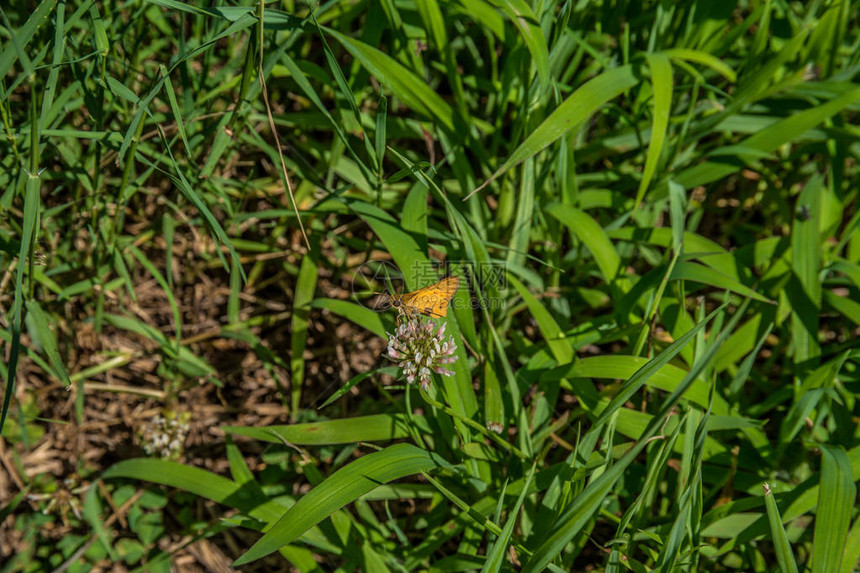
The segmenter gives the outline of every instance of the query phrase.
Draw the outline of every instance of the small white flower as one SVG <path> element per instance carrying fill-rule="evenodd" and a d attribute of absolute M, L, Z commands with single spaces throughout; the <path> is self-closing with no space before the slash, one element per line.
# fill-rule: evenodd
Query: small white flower
<path fill-rule="evenodd" d="M 433 372 L 446 376 L 454 375 L 452 371 L 441 366 L 445 364 L 453 364 L 457 359 L 455 352 L 457 347 L 452 336 L 444 339 L 445 329 L 445 323 L 436 328 L 436 323 L 431 321 L 423 322 L 418 318 L 409 320 L 397 328 L 394 333 L 389 335 L 388 358 L 398 362 L 408 383 L 412 384 L 417 377 L 425 391 L 429 386 Z"/>
<path fill-rule="evenodd" d="M 190 426 L 185 419 L 191 415 L 187 413 L 170 413 L 167 417 L 160 415 L 154 416 L 150 422 L 144 425 L 141 431 L 141 435 L 143 450 L 148 454 L 162 457 L 175 459 L 182 453 L 183 445 L 190 431 Z"/>

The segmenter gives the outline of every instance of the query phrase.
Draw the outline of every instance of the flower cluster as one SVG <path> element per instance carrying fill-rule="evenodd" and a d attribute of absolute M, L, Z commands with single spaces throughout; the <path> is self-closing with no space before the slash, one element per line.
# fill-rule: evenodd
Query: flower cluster
<path fill-rule="evenodd" d="M 169 413 L 165 416 L 157 415 L 142 428 L 141 436 L 144 451 L 148 454 L 157 454 L 162 458 L 176 460 L 181 456 L 185 440 L 190 430 L 189 420 L 191 415 L 186 412 L 181 414 Z"/>
<path fill-rule="evenodd" d="M 457 359 L 455 352 L 457 347 L 452 336 L 445 340 L 445 323 L 436 329 L 436 324 L 431 321 L 423 322 L 417 318 L 408 320 L 397 328 L 394 333 L 389 335 L 388 358 L 397 362 L 402 369 L 408 383 L 413 384 L 417 378 L 426 391 L 429 387 L 432 371 L 448 377 L 454 373 L 443 366 L 454 363 Z"/>

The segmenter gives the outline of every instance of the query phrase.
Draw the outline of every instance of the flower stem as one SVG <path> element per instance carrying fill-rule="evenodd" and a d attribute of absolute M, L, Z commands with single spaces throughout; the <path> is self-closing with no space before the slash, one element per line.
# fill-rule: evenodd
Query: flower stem
<path fill-rule="evenodd" d="M 406 383 L 406 389 L 405 398 L 408 422 L 407 427 L 410 434 L 415 443 L 424 449 L 427 449 L 426 444 L 424 442 L 417 424 L 415 422 L 413 417 L 414 415 L 411 403 L 411 384 Z"/>
<path fill-rule="evenodd" d="M 528 459 L 527 455 L 516 447 L 506 441 L 494 432 L 489 430 L 480 424 L 469 418 L 464 417 L 444 404 L 430 397 L 424 389 L 419 386 L 419 392 L 423 399 L 430 405 L 444 412 L 453 418 L 457 419 L 467 426 L 477 431 L 504 449 L 522 459 Z"/>
<path fill-rule="evenodd" d="M 480 526 L 497 536 L 501 536 L 503 532 L 501 527 L 489 518 L 471 506 L 442 485 L 442 483 L 423 471 L 422 475 L 447 498 Z M 509 541 L 516 550 L 525 555 L 532 556 L 533 552 L 525 547 L 512 537 Z M 515 518 L 517 516 L 511 516 L 509 519 Z"/>

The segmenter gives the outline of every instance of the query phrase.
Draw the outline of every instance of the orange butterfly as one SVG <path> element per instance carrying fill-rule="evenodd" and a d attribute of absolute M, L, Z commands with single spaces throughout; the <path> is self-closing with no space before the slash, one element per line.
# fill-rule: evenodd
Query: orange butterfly
<path fill-rule="evenodd" d="M 432 285 L 405 294 L 386 294 L 389 305 L 398 311 L 398 323 L 401 316 L 413 317 L 419 314 L 435 318 L 446 317 L 449 303 L 458 289 L 460 282 L 460 276 L 449 276 Z"/>

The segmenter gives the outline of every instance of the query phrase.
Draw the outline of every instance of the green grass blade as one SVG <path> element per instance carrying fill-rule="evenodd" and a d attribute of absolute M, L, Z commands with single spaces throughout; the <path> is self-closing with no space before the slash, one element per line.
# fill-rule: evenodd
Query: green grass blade
<path fill-rule="evenodd" d="M 839 573 L 851 573 L 855 572 L 860 561 L 860 517 L 855 519 L 846 539 L 846 548 L 842 560 L 842 565 Z M 0 520 L 2 517 L 2 513 L 0 513 Z"/>
<path fill-rule="evenodd" d="M 830 291 L 822 291 L 822 298 L 830 307 L 838 312 L 858 326 L 860 326 L 860 303 L 857 302 L 847 297 L 840 296 Z"/>
<path fill-rule="evenodd" d="M 765 483 L 764 485 L 766 509 L 770 526 L 771 534 L 777 559 L 782 573 L 798 573 L 798 569 L 796 563 L 787 534 L 781 520 L 778 508 L 769 486 Z"/>
<path fill-rule="evenodd" d="M 401 214 L 401 225 L 403 230 L 411 234 L 415 239 L 422 251 L 426 253 L 427 247 L 427 236 L 428 228 L 427 221 L 430 210 L 427 203 L 428 191 L 427 186 L 420 182 L 416 182 L 406 197 L 403 206 Z"/>
<path fill-rule="evenodd" d="M 407 424 L 411 423 L 425 426 L 422 416 L 414 416 L 407 420 L 402 414 L 379 414 L 319 422 L 271 426 L 259 428 L 232 426 L 224 426 L 225 431 L 239 435 L 247 436 L 259 440 L 279 444 L 284 442 L 300 445 L 314 446 L 319 445 L 350 444 L 358 442 L 367 442 L 388 441 L 409 436 Z"/>
<path fill-rule="evenodd" d="M 413 236 L 403 230 L 395 219 L 385 211 L 377 207 L 361 201 L 353 201 L 348 204 L 374 231 L 391 254 L 403 277 L 408 289 L 412 290 L 428 285 L 424 284 L 419 285 L 416 281 L 415 274 L 416 265 L 429 265 L 429 260 Z"/>
<path fill-rule="evenodd" d="M 27 296 L 24 290 L 24 274 L 32 259 L 31 255 L 37 238 L 40 204 L 40 181 L 37 173 L 38 159 L 38 130 L 34 129 L 31 134 L 30 174 L 25 182 L 24 213 L 22 235 L 15 276 L 14 301 L 12 307 L 12 339 L 9 350 L 7 382 L 0 417 L 0 433 L 2 433 L 10 404 L 14 393 L 14 387 L 20 351 L 20 341 L 23 321 L 24 301 Z M 31 115 L 31 122 L 35 127 L 35 89 L 33 89 Z"/>
<path fill-rule="evenodd" d="M 695 364 L 684 380 L 664 402 L 658 414 L 654 416 L 642 434 L 640 440 L 616 463 L 596 479 L 590 482 L 559 517 L 547 538 L 536 548 L 532 557 L 525 563 L 523 571 L 529 573 L 543 570 L 564 548 L 582 528 L 598 509 L 611 488 L 660 428 L 671 411 L 693 382 L 713 359 L 720 345 L 735 327 L 747 305 L 745 303 L 735 314 L 727 326 Z"/>
<path fill-rule="evenodd" d="M 64 57 L 65 39 L 65 16 L 66 2 L 59 2 L 57 9 L 55 18 L 54 37 L 52 59 L 53 64 L 47 81 L 45 85 L 44 93 L 38 127 L 41 133 L 48 126 L 48 116 L 51 111 L 62 62 Z"/>
<path fill-rule="evenodd" d="M 25 24 L 18 30 L 13 39 L 0 54 L 0 78 L 5 78 L 16 60 L 22 53 L 26 54 L 23 50 L 29 43 L 41 26 L 46 23 L 58 0 L 43 0 L 32 13 Z M 29 76 L 33 71 L 28 69 L 25 75 Z"/>
<path fill-rule="evenodd" d="M 379 486 L 393 480 L 447 465 L 439 456 L 408 444 L 398 444 L 381 451 L 364 456 L 337 471 L 303 497 L 291 508 L 246 552 L 233 565 L 238 566 L 261 558 L 292 542 L 312 527 L 336 511 Z"/>
<path fill-rule="evenodd" d="M 387 335 L 381 314 L 365 307 L 346 300 L 318 298 L 311 302 L 311 307 L 316 308 L 325 309 L 345 318 L 380 337 L 385 337 Z"/>
<path fill-rule="evenodd" d="M 558 203 L 552 203 L 545 208 L 550 214 L 568 227 L 588 248 L 594 257 L 600 271 L 608 285 L 623 284 L 627 282 L 620 278 L 621 264 L 621 259 L 602 227 L 594 219 L 584 212 L 571 206 Z M 622 292 L 627 289 L 621 288 Z"/>
<path fill-rule="evenodd" d="M 856 502 L 856 487 L 852 473 L 851 463 L 843 448 L 822 446 L 822 464 L 821 477 L 813 540 L 812 573 L 825 573 L 839 570 L 843 556 L 847 534 Z"/>
<path fill-rule="evenodd" d="M 496 573 L 501 571 L 504 561 L 505 554 L 512 536 L 514 528 L 517 522 L 517 517 L 527 494 L 535 473 L 536 468 L 536 464 L 533 463 L 527 475 L 525 484 L 515 504 L 511 509 L 502 532 L 493 543 L 491 548 L 487 551 L 487 557 L 484 565 L 481 570 L 482 573 Z"/>
<path fill-rule="evenodd" d="M 773 304 L 773 302 L 752 289 L 722 274 L 717 271 L 700 264 L 686 261 L 680 261 L 675 267 L 671 276 L 671 280 L 687 280 L 697 282 L 721 289 L 724 289 L 761 302 Z"/>
<path fill-rule="evenodd" d="M 211 472 L 197 468 L 165 460 L 144 458 L 120 461 L 109 468 L 102 475 L 102 479 L 127 478 L 136 479 L 178 488 L 210 500 L 246 511 L 253 517 L 267 521 L 275 520 L 282 514 L 284 507 L 278 503 L 264 498 L 255 498 L 243 485 Z"/>
<path fill-rule="evenodd" d="M 819 276 L 821 264 L 821 238 L 820 233 L 821 211 L 821 197 L 824 192 L 822 176 L 815 176 L 804 188 L 797 200 L 797 207 L 799 214 L 795 218 L 791 236 L 793 278 L 785 290 L 792 303 L 792 326 L 796 364 L 801 364 L 821 354 L 818 344 L 819 318 L 822 295 L 821 282 Z"/>
<path fill-rule="evenodd" d="M 281 57 L 281 61 L 290 73 L 291 78 L 296 82 L 303 92 L 319 110 L 328 121 L 352 158 L 353 158 L 366 177 L 370 174 L 365 172 L 366 167 L 352 147 L 350 139 L 345 132 L 341 121 L 335 119 L 331 114 L 328 108 L 322 101 L 307 76 L 293 59 L 285 52 Z"/>
<path fill-rule="evenodd" d="M 623 385 L 621 389 L 612 399 L 609 405 L 602 411 L 589 432 L 597 432 L 609 419 L 617 411 L 650 379 L 662 368 L 668 364 L 687 344 L 725 309 L 727 305 L 725 304 L 713 311 L 693 328 L 673 343 L 656 357 L 650 360 L 634 373 Z"/>
<path fill-rule="evenodd" d="M 130 245 L 128 248 L 141 265 L 150 273 L 159 285 L 165 294 L 172 312 L 174 321 L 174 328 L 176 335 L 175 343 L 176 347 L 175 351 L 178 355 L 182 329 L 181 316 L 178 305 L 169 284 L 167 280 L 154 264 L 134 245 Z"/>
<path fill-rule="evenodd" d="M 383 373 L 392 376 L 396 376 L 398 369 L 397 367 L 391 366 L 358 374 L 351 379 L 327 399 L 317 408 L 320 410 L 326 407 L 350 391 L 354 387 L 362 381 L 375 374 Z"/>
<path fill-rule="evenodd" d="M 553 143 L 566 133 L 583 123 L 605 104 L 636 84 L 640 81 L 631 66 L 627 65 L 607 71 L 584 84 L 572 94 L 556 109 L 522 142 L 489 179 L 468 194 L 464 200 L 482 189 L 501 175 L 527 158 L 535 155 Z"/>
<path fill-rule="evenodd" d="M 523 39 L 532 58 L 540 81 L 541 89 L 546 89 L 550 83 L 549 53 L 546 40 L 537 17 L 532 9 L 525 0 L 488 0 L 507 16 Z"/>
<path fill-rule="evenodd" d="M 652 135 L 647 154 L 645 166 L 634 203 L 638 206 L 642 200 L 654 175 L 660 155 L 663 149 L 671 111 L 673 83 L 672 69 L 669 57 L 660 53 L 650 53 L 646 55 L 651 72 L 651 82 L 653 94 L 652 119 Z"/>
<path fill-rule="evenodd" d="M 860 100 L 860 87 L 847 91 L 823 104 L 794 114 L 766 128 L 744 140 L 741 145 L 752 150 L 767 153 L 773 152 L 781 145 L 799 139 L 805 132 Z M 735 158 L 729 158 L 724 161 L 705 161 L 687 169 L 678 174 L 676 181 L 688 189 L 707 184 L 740 170 L 744 165 L 743 161 L 739 161 Z"/>
<path fill-rule="evenodd" d="M 325 58 L 340 94 L 347 102 L 352 113 L 352 122 L 347 121 L 347 127 L 359 131 L 359 137 L 363 140 L 370 164 L 376 165 L 378 161 L 375 152 L 375 147 L 364 131 L 362 123 L 362 116 L 352 90 L 346 80 L 334 54 L 331 50 L 320 27 L 312 13 L 311 17 L 317 28 Z M 363 172 L 370 179 L 376 171 L 369 168 L 357 155 L 356 160 Z"/>
<path fill-rule="evenodd" d="M 469 124 L 467 104 L 465 100 L 462 78 L 457 63 L 454 47 L 450 41 L 446 29 L 446 22 L 441 9 L 437 0 L 423 0 L 416 3 L 418 12 L 426 28 L 426 33 L 430 44 L 441 54 L 447 75 L 449 84 L 454 96 L 458 114 Z"/>
<path fill-rule="evenodd" d="M 511 234 L 507 259 L 509 264 L 522 266 L 528 253 L 535 207 L 535 162 L 533 158 L 528 158 L 523 164 L 519 193 L 516 202 L 516 214 Z"/>
<path fill-rule="evenodd" d="M 54 370 L 60 377 L 60 382 L 67 387 L 71 386 L 71 381 L 60 356 L 56 337 L 51 327 L 54 322 L 43 310 L 36 300 L 31 300 L 26 302 L 27 314 L 26 320 L 33 339 L 38 341 L 49 360 Z"/>
<path fill-rule="evenodd" d="M 119 557 L 113 546 L 112 540 L 104 524 L 104 519 L 101 514 L 101 505 L 98 498 L 99 487 L 89 487 L 85 496 L 82 514 L 93 529 L 99 541 L 114 561 L 118 560 Z"/>
<path fill-rule="evenodd" d="M 291 337 L 291 415 L 294 420 L 299 411 L 304 377 L 305 360 L 304 353 L 307 342 L 307 335 L 310 311 L 309 306 L 314 297 L 317 280 L 318 268 L 315 260 L 306 254 L 302 259 L 294 291 Z"/>
<path fill-rule="evenodd" d="M 559 365 L 569 364 L 574 358 L 574 353 L 562 330 L 544 305 L 515 277 L 509 273 L 508 280 L 516 289 L 528 307 L 555 358 Z"/>
<path fill-rule="evenodd" d="M 662 53 L 671 58 L 702 64 L 709 67 L 726 78 L 730 82 L 735 83 L 737 76 L 736 72 L 728 64 L 711 54 L 702 51 L 683 48 L 671 48 Z"/>
<path fill-rule="evenodd" d="M 186 133 L 185 124 L 172 82 L 167 68 L 163 64 L 160 68 L 160 72 L 165 83 L 165 87 L 169 103 L 173 117 L 181 138 L 185 147 L 186 153 L 190 153 L 191 150 Z"/>
<path fill-rule="evenodd" d="M 454 131 L 454 111 L 433 89 L 394 59 L 375 48 L 362 43 L 331 29 L 325 28 L 325 31 L 336 39 L 394 95 L 398 97 L 405 105 L 428 118 L 432 118 L 450 131 Z"/>

